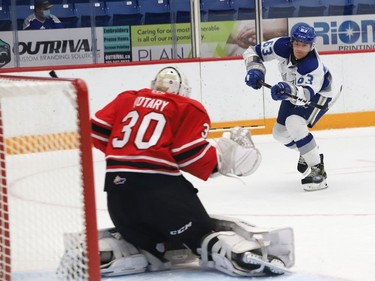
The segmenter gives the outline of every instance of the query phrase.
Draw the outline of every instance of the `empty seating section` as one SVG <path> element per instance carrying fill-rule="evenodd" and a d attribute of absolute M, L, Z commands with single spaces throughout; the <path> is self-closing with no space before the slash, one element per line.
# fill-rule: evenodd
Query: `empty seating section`
<path fill-rule="evenodd" d="M 311 17 L 324 16 L 327 9 L 327 7 L 325 6 L 308 6 L 300 5 L 298 11 L 298 17 Z"/>
<path fill-rule="evenodd" d="M 168 2 L 170 3 L 169 4 L 171 12 L 175 14 L 175 19 L 176 23 L 189 23 L 191 20 L 191 14 L 190 1 L 182 0 L 172 0 Z"/>
<path fill-rule="evenodd" d="M 203 14 L 203 18 L 201 18 L 201 21 L 231 21 L 235 20 L 235 15 L 236 11 L 235 10 L 231 5 L 231 4 L 230 0 L 201 0 L 200 3 L 200 7 Z"/>
<path fill-rule="evenodd" d="M 342 5 L 329 5 L 328 8 L 328 14 L 329 16 L 338 15 L 353 15 L 354 11 L 354 5 L 350 4 L 346 4 Z"/>
<path fill-rule="evenodd" d="M 95 26 L 110 26 L 156 24 L 167 24 L 172 22 L 181 23 L 187 23 L 191 22 L 190 0 L 74 0 L 49 0 L 54 6 L 50 12 L 55 15 L 63 22 L 65 28 L 84 27 L 91 27 L 91 19 L 95 20 Z M 358 15 L 369 14 L 375 14 L 375 0 L 332 0 L 328 1 L 318 0 L 262 0 L 263 11 L 261 16 L 265 19 L 270 18 L 313 17 Z M 247 20 L 255 19 L 256 11 L 255 0 L 200 0 L 201 22 L 220 21 Z M 23 20 L 32 13 L 34 0 L 17 0 L 16 8 L 10 6 L 11 0 L 0 0 L 0 31 L 7 31 L 12 30 L 12 18 L 17 19 L 17 29 L 22 30 Z"/>
<path fill-rule="evenodd" d="M 74 5 L 70 3 L 62 4 L 64 3 L 56 4 L 57 1 L 54 1 L 55 3 L 53 7 L 53 11 L 52 14 L 58 17 L 62 23 L 63 23 L 65 28 L 73 28 L 78 26 L 78 23 L 79 19 L 76 15 L 74 8 Z"/>
<path fill-rule="evenodd" d="M 108 15 L 111 17 L 110 25 L 116 26 L 127 25 L 141 25 L 143 16 L 140 11 L 137 1 L 106 1 Z"/>
<path fill-rule="evenodd" d="M 140 10 L 144 17 L 143 22 L 143 24 L 166 24 L 171 22 L 171 15 L 168 0 L 138 0 L 138 3 Z"/>
<path fill-rule="evenodd" d="M 358 3 L 357 5 L 357 9 L 356 14 L 375 14 L 375 1 L 371 1 L 374 3 Z"/>
<path fill-rule="evenodd" d="M 275 6 L 272 6 L 268 7 L 268 14 L 267 18 L 271 18 L 269 19 L 276 18 L 287 18 L 294 17 L 294 12 L 295 14 L 296 8 L 293 6 L 287 6 L 283 7 Z"/>
<path fill-rule="evenodd" d="M 106 6 L 104 0 L 103 2 L 87 3 L 82 3 L 84 2 L 79 3 L 75 2 L 74 4 L 75 10 L 76 15 L 78 16 L 79 20 L 80 21 L 79 26 L 84 27 L 90 27 L 91 25 L 91 19 L 94 19 L 94 22 L 95 26 L 108 26 L 111 17 L 107 14 L 107 11 Z"/>

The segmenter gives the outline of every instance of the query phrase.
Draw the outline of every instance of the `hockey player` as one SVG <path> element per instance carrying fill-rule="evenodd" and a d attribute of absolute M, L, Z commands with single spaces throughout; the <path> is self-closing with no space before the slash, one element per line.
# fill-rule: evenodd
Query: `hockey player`
<path fill-rule="evenodd" d="M 296 170 L 305 175 L 301 182 L 305 190 L 310 191 L 324 189 L 328 187 L 326 182 L 327 174 L 324 167 L 323 156 L 320 152 L 314 136 L 309 131 L 327 111 L 305 105 L 309 101 L 326 106 L 331 102 L 333 97 L 332 84 L 332 77 L 328 69 L 321 61 L 315 46 L 316 34 L 314 28 L 306 24 L 297 24 L 292 31 L 290 37 L 278 37 L 248 48 L 243 55 L 247 71 L 245 79 L 246 84 L 255 89 L 260 89 L 265 79 L 266 69 L 263 63 L 277 59 L 282 80 L 271 88 L 272 100 L 281 101 L 276 123 L 273 128 L 273 135 L 275 139 L 290 149 L 298 150 L 300 154 Z"/>
<path fill-rule="evenodd" d="M 197 101 L 189 98 L 191 90 L 183 73 L 175 67 L 165 67 L 158 72 L 149 89 L 123 91 L 112 101 L 94 115 L 92 119 L 92 134 L 94 146 L 105 154 L 106 164 L 105 190 L 107 194 L 107 205 L 110 216 L 115 227 L 114 231 L 101 231 L 99 244 L 101 256 L 102 274 L 111 276 L 138 272 L 170 269 L 172 260 L 190 260 L 190 256 L 195 257 L 200 256 L 202 266 L 213 267 L 231 275 L 263 275 L 269 273 L 273 266 L 265 267 L 272 259 L 289 268 L 294 262 L 294 255 L 291 230 L 284 236 L 278 230 L 268 238 L 268 232 L 261 231 L 244 239 L 251 231 L 241 236 L 228 222 L 225 228 L 217 227 L 217 223 L 208 215 L 197 194 L 197 189 L 183 176 L 182 170 L 204 180 L 215 174 L 246 176 L 256 171 L 260 161 L 260 155 L 253 143 L 248 131 L 241 128 L 234 129 L 228 138 L 220 138 L 214 146 L 206 139 L 210 126 L 210 119 L 204 107 Z"/>

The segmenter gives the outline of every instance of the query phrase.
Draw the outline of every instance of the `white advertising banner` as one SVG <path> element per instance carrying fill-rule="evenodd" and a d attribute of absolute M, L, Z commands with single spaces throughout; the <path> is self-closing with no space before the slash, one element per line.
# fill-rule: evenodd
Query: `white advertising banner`
<path fill-rule="evenodd" d="M 358 51 L 375 49 L 375 14 L 370 14 L 368 15 L 334 16 L 326 17 L 288 18 L 289 31 L 291 30 L 295 24 L 302 22 L 306 23 L 314 27 L 317 35 L 316 45 L 319 51 Z"/>
<path fill-rule="evenodd" d="M 59 65 L 72 65 L 89 64 L 95 62 L 100 63 L 104 63 L 103 28 L 97 28 L 96 33 L 96 44 L 93 44 L 90 28 L 75 28 L 75 29 L 41 30 L 18 31 L 18 43 L 19 67 L 27 67 Z M 14 47 L 12 32 L 4 32 L 1 37 L 2 45 L 6 44 L 10 46 L 8 58 L 3 60 L 8 62 L 6 67 L 14 67 L 18 65 L 15 59 L 16 50 Z M 8 57 L 5 53 L 3 56 Z"/>

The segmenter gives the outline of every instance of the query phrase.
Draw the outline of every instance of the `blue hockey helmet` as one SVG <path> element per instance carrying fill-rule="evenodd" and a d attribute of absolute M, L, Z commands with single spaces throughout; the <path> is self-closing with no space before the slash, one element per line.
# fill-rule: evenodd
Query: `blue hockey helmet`
<path fill-rule="evenodd" d="M 316 34 L 314 28 L 306 24 L 302 23 L 295 26 L 291 33 L 291 40 L 293 41 L 302 42 L 308 44 L 314 45 L 316 37 Z"/>

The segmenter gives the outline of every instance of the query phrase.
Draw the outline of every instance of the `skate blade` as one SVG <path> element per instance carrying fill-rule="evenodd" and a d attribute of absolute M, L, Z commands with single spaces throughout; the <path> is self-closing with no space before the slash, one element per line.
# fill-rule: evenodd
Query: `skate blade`
<path fill-rule="evenodd" d="M 304 184 L 303 187 L 304 190 L 309 192 L 311 191 L 315 191 L 327 189 L 328 187 L 326 180 L 324 180 L 320 183 L 316 184 L 317 183 L 312 183 Z"/>

